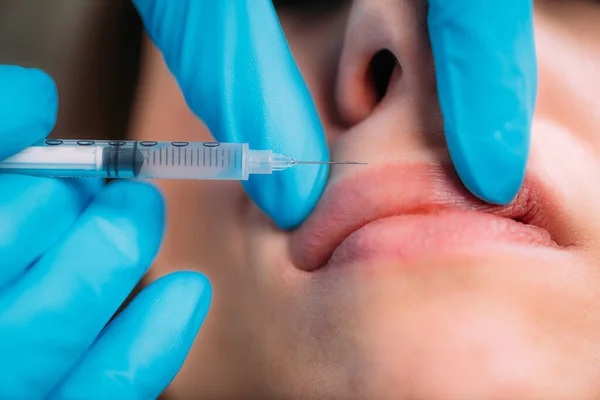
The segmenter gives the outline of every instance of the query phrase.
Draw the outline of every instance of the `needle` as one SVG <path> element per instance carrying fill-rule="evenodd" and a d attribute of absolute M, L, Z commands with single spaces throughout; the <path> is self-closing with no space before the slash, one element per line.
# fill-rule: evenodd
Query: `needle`
<path fill-rule="evenodd" d="M 367 163 L 363 162 L 334 162 L 332 161 L 328 162 L 308 161 L 298 161 L 294 160 L 293 159 L 292 164 L 300 164 L 307 165 L 305 164 L 322 165 L 367 165 Z"/>

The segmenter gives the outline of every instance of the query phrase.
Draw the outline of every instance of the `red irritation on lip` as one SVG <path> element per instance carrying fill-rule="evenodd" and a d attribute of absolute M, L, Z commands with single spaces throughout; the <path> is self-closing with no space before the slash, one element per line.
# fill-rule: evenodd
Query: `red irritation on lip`
<path fill-rule="evenodd" d="M 448 210 L 478 211 L 484 212 L 548 230 L 548 222 L 544 203 L 548 205 L 547 199 L 542 198 L 542 189 L 533 177 L 527 177 L 516 199 L 507 206 L 496 206 L 487 204 L 470 194 L 463 186 L 451 166 L 415 164 L 409 165 L 404 164 L 368 168 L 340 181 L 328 189 L 312 214 L 295 234 L 292 240 L 292 255 L 296 265 L 303 270 L 313 270 L 325 265 L 336 248 L 353 232 L 373 221 L 393 216 L 417 214 L 426 214 Z"/>

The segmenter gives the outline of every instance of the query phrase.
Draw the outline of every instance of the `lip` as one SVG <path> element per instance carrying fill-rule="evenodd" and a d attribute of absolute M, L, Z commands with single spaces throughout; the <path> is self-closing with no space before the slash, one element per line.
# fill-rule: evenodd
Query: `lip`
<path fill-rule="evenodd" d="M 328 188 L 312 214 L 292 237 L 292 259 L 298 268 L 305 271 L 314 271 L 326 265 L 386 257 L 403 260 L 413 257 L 465 248 L 471 249 L 497 243 L 518 243 L 531 246 L 560 247 L 552 233 L 549 211 L 554 208 L 546 189 L 535 176 L 528 175 L 516 199 L 507 206 L 490 205 L 476 198 L 467 191 L 450 165 L 414 164 L 387 164 L 355 172 Z"/>

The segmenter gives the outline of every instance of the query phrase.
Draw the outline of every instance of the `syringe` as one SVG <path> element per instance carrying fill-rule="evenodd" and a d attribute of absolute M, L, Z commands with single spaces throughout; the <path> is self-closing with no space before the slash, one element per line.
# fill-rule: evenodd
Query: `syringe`
<path fill-rule="evenodd" d="M 297 161 L 289 157 L 267 150 L 250 150 L 248 143 L 191 142 L 119 141 L 70 140 L 48 139 L 30 147 L 0 163 L 0 173 L 8 173 L 37 176 L 58 177 L 118 178 L 139 179 L 187 179 L 210 180 L 247 180 L 251 174 L 268 174 L 302 164 L 364 164 L 356 162 L 339 162 Z"/>

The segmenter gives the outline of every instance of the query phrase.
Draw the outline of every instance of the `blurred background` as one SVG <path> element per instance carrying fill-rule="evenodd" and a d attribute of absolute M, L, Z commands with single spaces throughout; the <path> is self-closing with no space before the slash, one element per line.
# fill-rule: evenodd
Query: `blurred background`
<path fill-rule="evenodd" d="M 60 106 L 57 125 L 52 137 L 102 139 L 123 138 L 128 130 L 130 110 L 133 102 L 139 74 L 141 45 L 143 39 L 141 22 L 130 0 L 0 0 L 0 64 L 12 64 L 43 69 L 55 79 L 60 97 Z"/>

